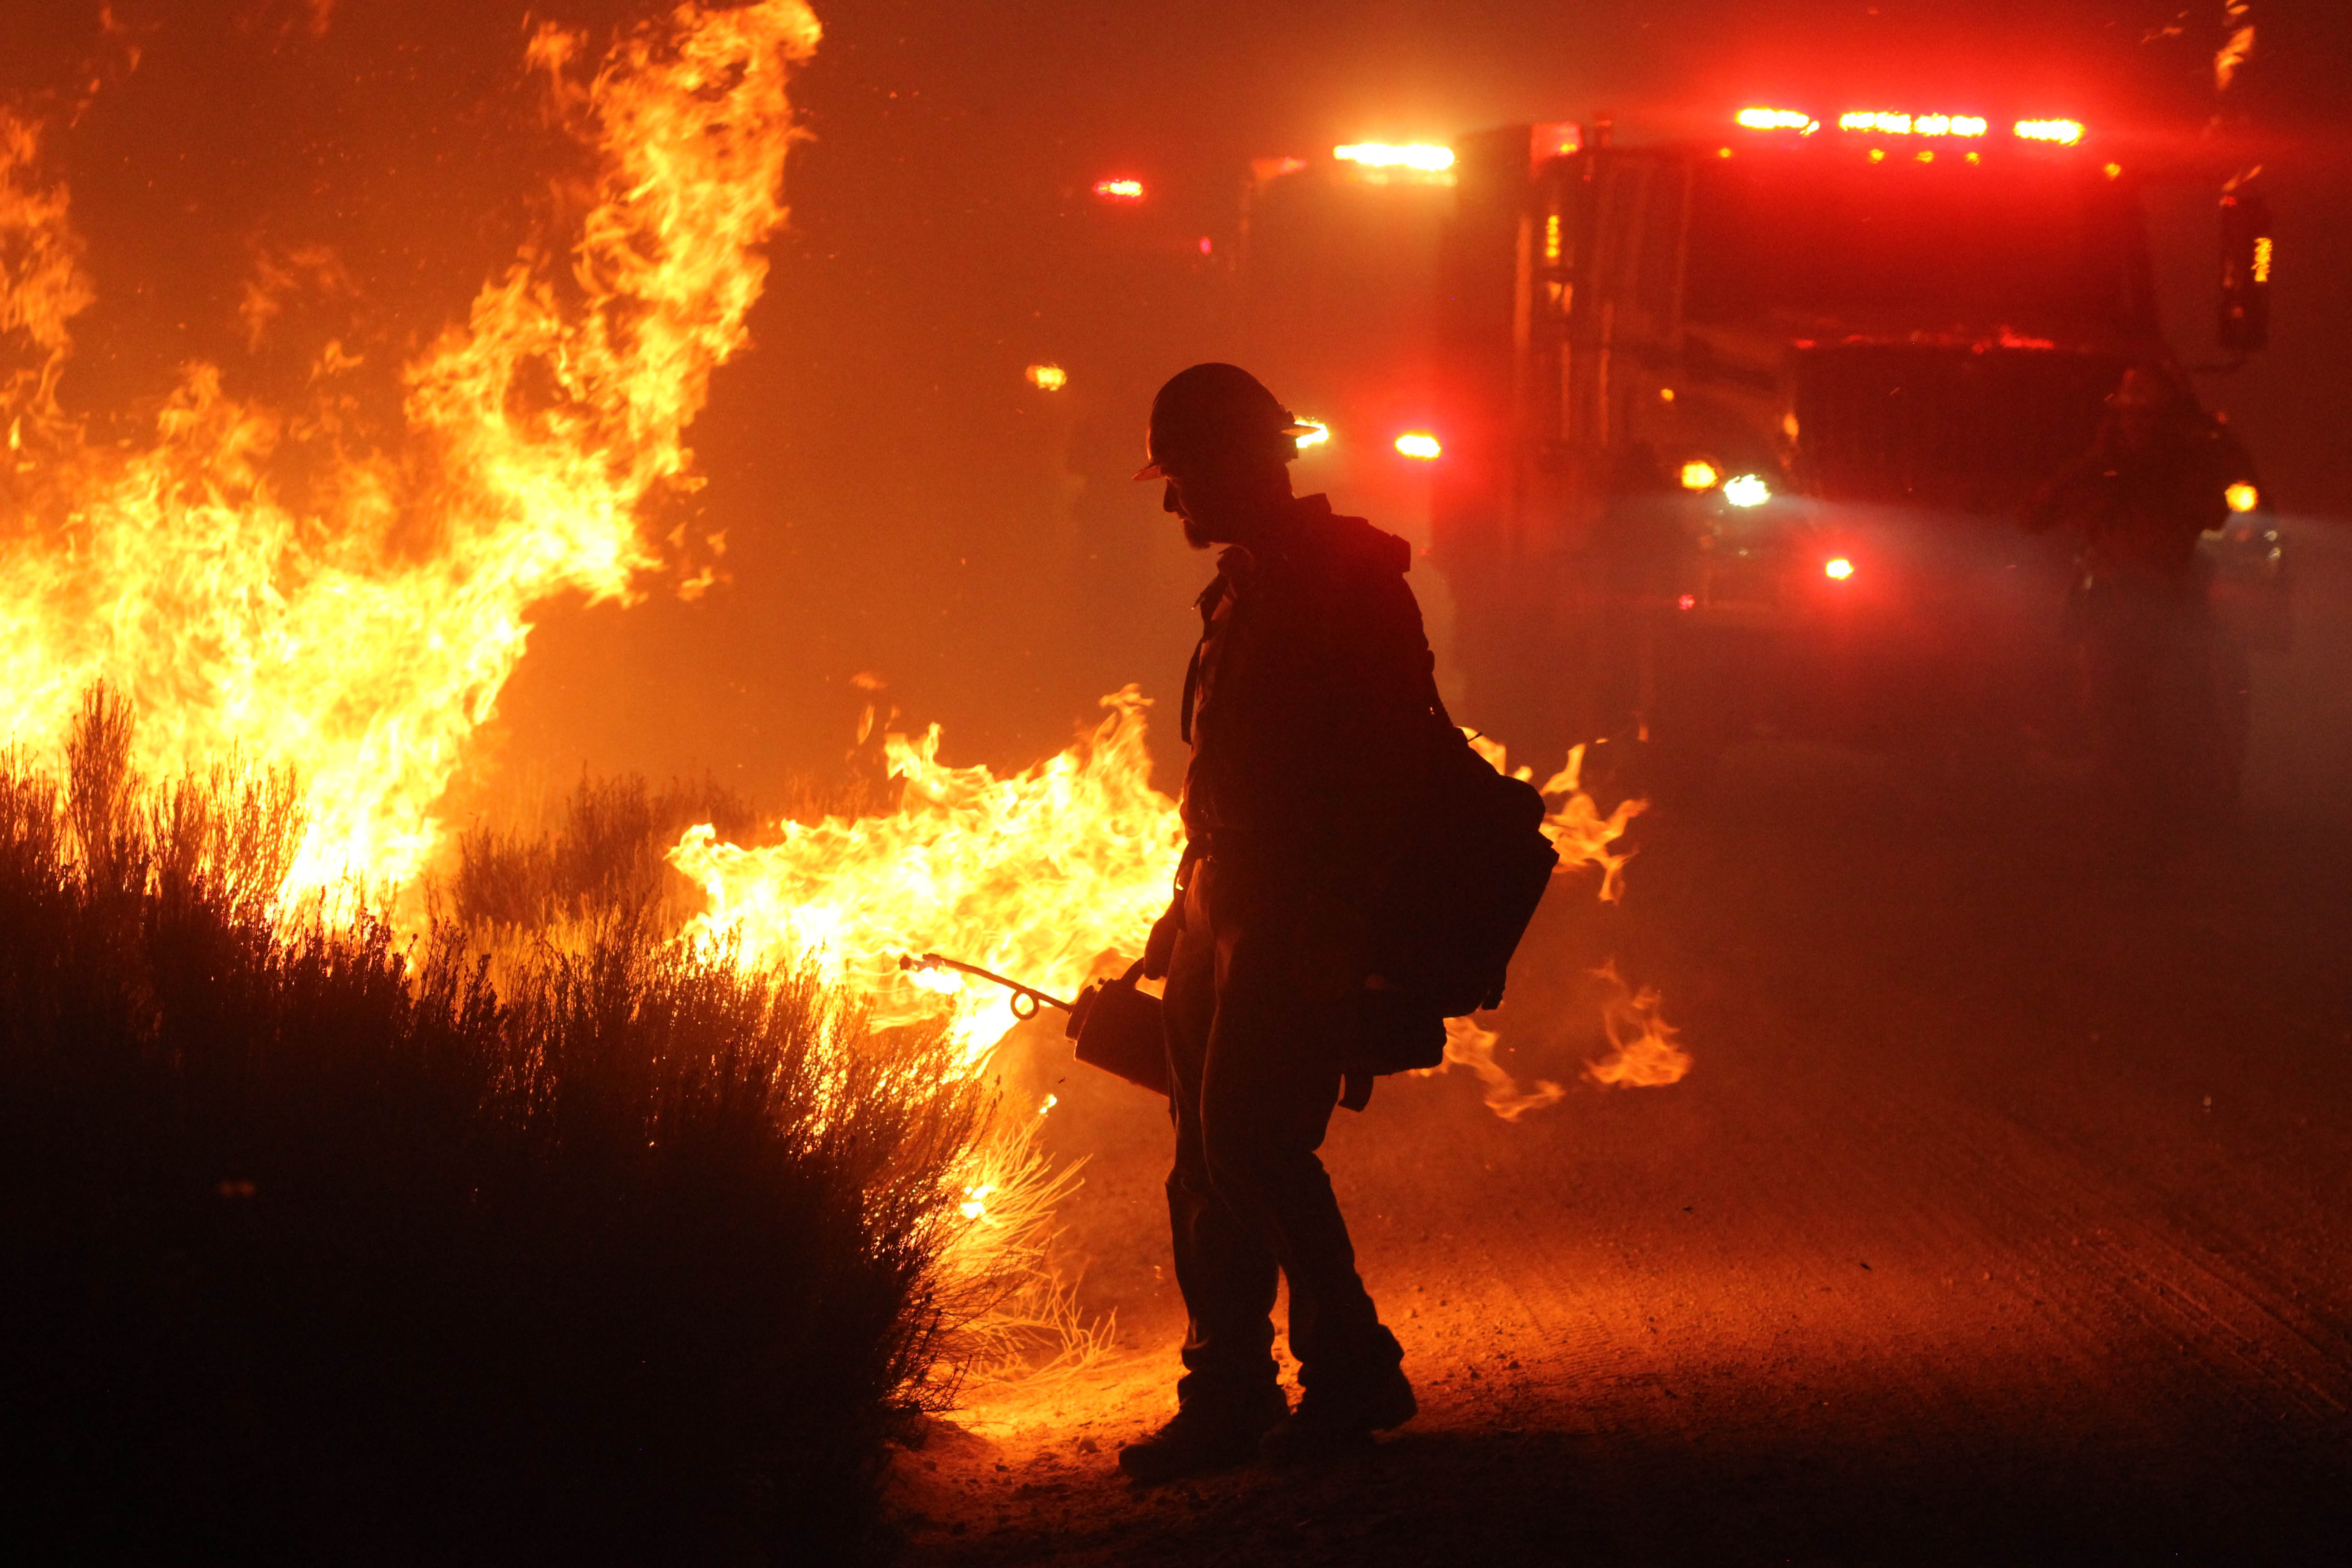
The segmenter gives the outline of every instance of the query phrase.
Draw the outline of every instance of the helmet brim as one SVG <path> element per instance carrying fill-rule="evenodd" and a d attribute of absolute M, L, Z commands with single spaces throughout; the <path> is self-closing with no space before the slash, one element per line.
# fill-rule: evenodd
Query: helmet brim
<path fill-rule="evenodd" d="M 1131 476 L 1134 482 L 1166 479 L 1171 477 L 1166 470 L 1163 459 L 1154 459 Z M 1279 427 L 1275 434 L 1295 438 L 1319 431 L 1324 427 L 1310 425 L 1293 423 Z"/>

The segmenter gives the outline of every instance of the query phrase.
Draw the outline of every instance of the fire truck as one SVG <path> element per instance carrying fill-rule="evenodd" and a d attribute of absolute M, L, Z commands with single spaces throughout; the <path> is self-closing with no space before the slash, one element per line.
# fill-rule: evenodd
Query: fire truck
<path fill-rule="evenodd" d="M 1454 653 L 1478 721 L 1544 746 L 1603 735 L 1637 739 L 1664 788 L 1694 780 L 1733 742 L 1760 731 L 1896 750 L 2041 742 L 2063 749 L 2082 726 L 2063 637 L 2074 549 L 2063 531 L 2034 534 L 2021 523 L 2039 489 L 2090 447 L 2126 367 L 2147 365 L 2187 384 L 2160 330 L 2136 155 L 2078 121 L 2031 113 L 2004 116 L 1927 107 L 1765 106 L 1725 113 L 1716 133 L 1636 146 L 1604 122 L 1505 127 L 1453 142 L 1431 260 L 1438 285 L 1423 368 L 1433 554 L 1456 603 Z M 2250 479 L 2229 488 L 2230 526 L 2206 542 L 2225 632 L 2215 665 L 2233 756 L 2242 752 L 2245 647 L 2284 637 L 2284 564 L 2267 501 Z M 2239 355 L 2262 346 L 2272 243 L 2259 200 L 2244 188 L 2225 197 L 2221 345 Z"/>

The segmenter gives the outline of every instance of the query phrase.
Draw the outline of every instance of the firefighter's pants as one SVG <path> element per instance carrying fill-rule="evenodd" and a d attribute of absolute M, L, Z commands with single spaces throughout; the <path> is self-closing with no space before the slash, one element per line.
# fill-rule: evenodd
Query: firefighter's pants
<path fill-rule="evenodd" d="M 1164 995 L 1177 1152 L 1168 1187 L 1177 1278 L 1190 1315 L 1180 1401 L 1244 1404 L 1260 1399 L 1277 1375 L 1271 1355 L 1277 1269 L 1290 1283 L 1290 1351 L 1299 1360 L 1301 1385 L 1339 1396 L 1389 1376 L 1402 1353 L 1379 1318 L 1357 1272 L 1350 1239 L 1318 1151 L 1339 1095 L 1340 1054 L 1354 1022 L 1353 992 L 1361 983 L 1309 901 L 1276 891 L 1213 857 L 1195 868 Z"/>

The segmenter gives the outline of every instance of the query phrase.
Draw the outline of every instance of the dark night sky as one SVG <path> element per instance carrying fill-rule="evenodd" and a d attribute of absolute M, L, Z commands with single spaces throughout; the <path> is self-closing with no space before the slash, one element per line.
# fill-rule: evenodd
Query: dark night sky
<path fill-rule="evenodd" d="M 1879 3 L 1578 5 L 1504 0 L 1435 5 L 1181 0 L 977 5 L 838 0 L 818 7 L 827 38 L 796 93 L 813 135 L 787 174 L 793 213 L 747 354 L 723 372 L 695 441 L 709 476 L 706 521 L 730 531 L 734 584 L 692 606 L 659 598 L 626 610 L 552 606 L 505 704 L 504 755 L 564 770 L 712 766 L 756 791 L 788 766 L 823 764 L 847 745 L 860 670 L 882 673 L 909 717 L 945 722 L 952 759 L 1022 763 L 1061 743 L 1097 695 L 1131 679 L 1168 697 L 1189 640 L 1187 602 L 1208 566 L 1171 540 L 1155 495 L 1078 481 L 1136 443 L 1150 381 L 1194 358 L 1285 353 L 1223 307 L 1216 268 L 1175 264 L 1147 240 L 1228 236 L 1247 158 L 1613 110 L 1624 126 L 1692 124 L 1786 90 L 2043 97 L 2054 112 L 2173 130 L 2185 146 L 2206 106 L 2207 4 L 2181 40 L 2141 42 L 2174 8 L 2151 4 Z M 529 224 L 557 149 L 524 110 L 521 5 L 341 0 L 322 37 L 305 27 L 310 0 L 117 0 L 145 53 L 58 144 L 110 313 L 89 332 L 78 393 L 93 406 L 152 395 L 177 357 L 217 353 L 254 237 L 333 238 L 383 314 L 437 327 Z M 2351 15 L 2326 0 L 2260 0 L 2266 76 L 2255 84 L 2280 222 L 2279 347 L 2206 395 L 2231 411 L 2289 508 L 2331 513 L 2352 456 L 2352 325 L 2341 281 L 2352 269 Z M 0 0 L 16 47 L 0 78 L 14 97 L 73 81 L 94 39 L 97 6 Z M 1113 171 L 1151 182 L 1154 211 L 1135 235 L 1108 234 L 1078 192 Z M 2182 241 L 2175 340 L 2198 357 L 2210 228 Z M 1342 468 L 1313 482 L 1408 526 L 1411 494 Z M 535 13 L 605 27 L 651 8 L 614 0 L 558 0 Z M 1049 404 L 1020 380 L 1034 358 L 1070 366 L 1071 394 Z"/>

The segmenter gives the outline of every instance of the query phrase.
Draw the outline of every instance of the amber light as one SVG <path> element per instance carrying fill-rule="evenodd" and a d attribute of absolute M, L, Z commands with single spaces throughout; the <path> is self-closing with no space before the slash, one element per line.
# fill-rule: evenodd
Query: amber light
<path fill-rule="evenodd" d="M 1679 481 L 1685 489 L 1693 491 L 1705 491 L 1713 489 L 1721 478 L 1716 466 L 1706 460 L 1695 458 L 1683 463 L 1679 472 Z"/>
<path fill-rule="evenodd" d="M 1419 460 L 1433 460 L 1441 454 L 1442 447 L 1433 436 L 1425 432 L 1408 432 L 1396 437 L 1394 444 L 1395 449 L 1404 456 Z"/>
<path fill-rule="evenodd" d="M 1093 188 L 1094 194 L 1102 199 L 1120 201 L 1140 201 L 1145 194 L 1144 184 L 1139 180 L 1131 178 L 1113 178 L 1097 182 Z"/>
<path fill-rule="evenodd" d="M 2259 506 L 2261 499 L 2259 488 L 2251 483 L 2242 481 L 2229 485 L 2224 492 L 2225 502 L 2231 511 L 2241 514 L 2252 511 Z"/>
<path fill-rule="evenodd" d="M 1833 580 L 1842 581 L 1849 579 L 1853 575 L 1855 568 L 1850 559 L 1839 557 L 1828 560 L 1823 568 L 1826 576 Z"/>

